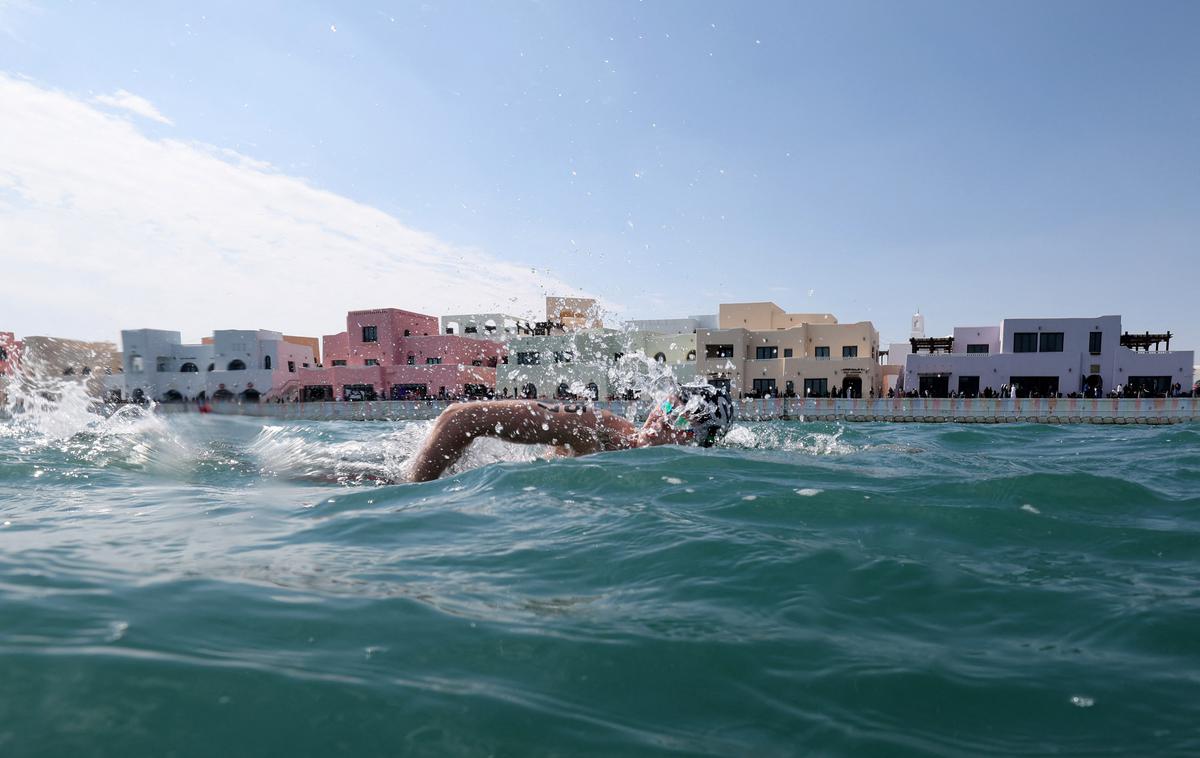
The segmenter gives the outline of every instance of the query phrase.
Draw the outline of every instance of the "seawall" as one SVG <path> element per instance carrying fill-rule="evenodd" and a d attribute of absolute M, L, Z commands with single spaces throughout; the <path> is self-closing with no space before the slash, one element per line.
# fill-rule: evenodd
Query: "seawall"
<path fill-rule="evenodd" d="M 928 398 L 864 399 L 810 399 L 773 398 L 736 401 L 738 417 L 749 420 L 788 420 L 867 422 L 967 423 L 1019 423 L 1168 424 L 1200 421 L 1200 398 L 1085 399 L 1079 398 L 974 399 Z M 441 402 L 366 401 L 362 402 L 272 403 L 251 404 L 216 403 L 211 406 L 213 413 L 264 417 L 285 420 L 426 420 L 435 418 L 447 405 Z M 622 415 L 629 413 L 631 401 L 596 402 L 597 407 Z M 196 405 L 161 404 L 156 408 L 163 413 L 196 412 Z M 636 415 L 643 418 L 649 407 L 647 403 L 637 403 Z"/>

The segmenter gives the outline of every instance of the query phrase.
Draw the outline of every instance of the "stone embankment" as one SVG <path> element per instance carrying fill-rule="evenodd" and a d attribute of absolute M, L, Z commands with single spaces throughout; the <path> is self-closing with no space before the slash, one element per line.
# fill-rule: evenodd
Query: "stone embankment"
<path fill-rule="evenodd" d="M 892 399 L 805 399 L 772 398 L 737 401 L 739 417 L 746 420 L 795 420 L 818 421 L 947 423 L 1016 423 L 1169 424 L 1200 421 L 1200 398 L 1084 399 L 1065 398 L 981 399 L 900 398 Z M 215 403 L 210 407 L 214 413 L 264 417 L 285 420 L 426 420 L 435 418 L 447 405 L 441 402 L 369 401 L 365 402 L 273 403 L 252 404 Z M 628 402 L 597 402 L 599 407 L 624 416 L 632 410 Z M 164 404 L 157 407 L 162 412 L 195 412 L 198 406 Z M 639 402 L 635 414 L 643 418 L 649 405 Z"/>

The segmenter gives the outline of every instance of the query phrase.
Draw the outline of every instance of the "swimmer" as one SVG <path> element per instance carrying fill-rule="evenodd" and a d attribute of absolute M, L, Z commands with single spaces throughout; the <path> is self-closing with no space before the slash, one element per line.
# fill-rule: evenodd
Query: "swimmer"
<path fill-rule="evenodd" d="M 733 406 L 727 394 L 704 382 L 693 382 L 679 387 L 678 392 L 651 412 L 640 429 L 626 419 L 585 403 L 552 403 L 528 400 L 500 400 L 455 404 L 443 411 L 412 462 L 410 481 L 419 482 L 436 479 L 460 457 L 476 437 L 492 437 L 515 443 L 552 445 L 560 456 L 580 456 L 599 452 L 671 444 L 695 444 L 708 448 L 724 433 L 732 420 Z"/>

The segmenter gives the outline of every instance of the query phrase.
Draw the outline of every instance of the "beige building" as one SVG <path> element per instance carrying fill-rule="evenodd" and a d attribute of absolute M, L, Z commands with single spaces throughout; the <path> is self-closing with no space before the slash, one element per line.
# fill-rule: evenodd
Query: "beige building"
<path fill-rule="evenodd" d="M 878 362 L 879 336 L 871 321 L 841 324 L 830 314 L 788 314 L 772 302 L 720 304 L 718 329 L 697 330 L 697 375 L 715 385 L 727 387 L 734 396 L 829 396 L 878 397 L 881 393 L 881 374 Z"/>
<path fill-rule="evenodd" d="M 70 381 L 85 384 L 89 395 L 99 399 L 103 393 L 104 377 L 122 371 L 122 357 L 116 346 L 109 342 L 94 342 L 43 336 L 29 336 L 24 339 L 21 355 L 20 379 L 41 390 L 50 390 L 61 381 Z"/>
<path fill-rule="evenodd" d="M 579 298 L 548 296 L 546 300 L 546 317 L 548 322 L 555 325 L 561 324 L 563 329 L 569 331 L 583 329 L 598 329 L 603 328 L 602 320 L 596 300 L 591 298 Z"/>

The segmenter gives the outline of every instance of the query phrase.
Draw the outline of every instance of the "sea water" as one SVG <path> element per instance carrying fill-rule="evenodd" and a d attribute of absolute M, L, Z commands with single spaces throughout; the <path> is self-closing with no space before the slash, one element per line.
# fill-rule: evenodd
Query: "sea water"
<path fill-rule="evenodd" d="M 783 755 L 1200 755 L 1200 429 L 1194 426 L 991 426 L 776 423 L 741 424 L 715 449 L 657 448 L 545 461 L 538 450 L 484 442 L 450 478 L 423 484 L 396 484 L 429 423 L 339 422 L 288 424 L 202 415 L 163 417 L 133 408 L 105 421 L 0 421 L 0 756 Z"/>

